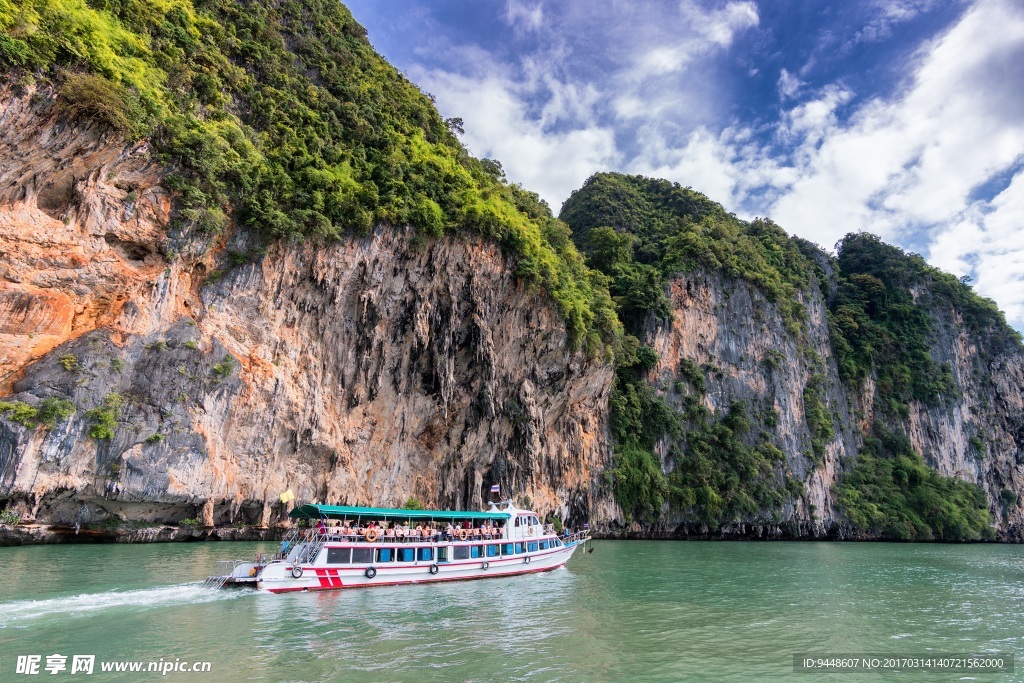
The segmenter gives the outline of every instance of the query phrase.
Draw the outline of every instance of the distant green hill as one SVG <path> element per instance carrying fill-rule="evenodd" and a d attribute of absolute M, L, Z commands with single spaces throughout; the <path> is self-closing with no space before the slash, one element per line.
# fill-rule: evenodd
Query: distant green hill
<path fill-rule="evenodd" d="M 713 524 L 745 520 L 779 507 L 803 488 L 780 473 L 781 454 L 771 440 L 772 430 L 756 407 L 735 400 L 718 416 L 704 409 L 705 370 L 684 359 L 676 372 L 690 392 L 682 409 L 672 407 L 644 377 L 659 358 L 642 344 L 652 326 L 670 320 L 673 311 L 666 295 L 668 282 L 677 274 L 700 272 L 751 283 L 776 307 L 790 334 L 810 359 L 818 356 L 805 340 L 808 322 L 806 299 L 818 287 L 828 306 L 829 336 L 845 391 L 853 396 L 867 377 L 874 378 L 880 411 L 859 462 L 836 492 L 853 528 L 867 533 L 896 538 L 981 538 L 989 533 L 985 497 L 978 487 L 942 477 L 926 467 L 902 433 L 909 402 L 938 403 L 958 390 L 948 367 L 936 362 L 928 352 L 935 340 L 931 313 L 938 304 L 952 307 L 991 354 L 1020 349 L 1020 336 L 1010 328 L 994 303 L 975 294 L 969 286 L 867 233 L 846 235 L 833 258 L 811 242 L 790 236 L 769 220 L 742 221 L 702 194 L 669 181 L 604 172 L 593 176 L 567 200 L 560 213 L 591 266 L 610 276 L 610 290 L 637 353 L 621 355 L 611 402 L 617 460 L 612 479 L 620 502 L 629 515 L 654 522 L 666 503 L 685 519 Z M 805 416 L 811 435 L 811 459 L 819 463 L 827 443 L 836 437 L 820 370 L 803 390 Z M 673 471 L 664 474 L 653 446 L 665 439 L 682 449 Z"/>

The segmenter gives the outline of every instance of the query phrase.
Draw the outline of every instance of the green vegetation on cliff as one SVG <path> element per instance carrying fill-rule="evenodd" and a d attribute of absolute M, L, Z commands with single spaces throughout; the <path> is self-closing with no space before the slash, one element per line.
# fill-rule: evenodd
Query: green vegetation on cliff
<path fill-rule="evenodd" d="M 742 521 L 756 518 L 766 510 L 777 510 L 789 497 L 798 496 L 804 491 L 800 480 L 780 473 L 786 455 L 761 431 L 752 445 L 748 438 L 754 428 L 743 401 L 732 401 L 728 411 L 716 418 L 697 400 L 689 400 L 686 415 L 688 428 L 684 432 L 685 438 L 678 452 L 674 452 L 675 468 L 668 476 L 669 499 L 676 508 L 687 513 L 687 517 L 716 529 L 720 523 Z"/>
<path fill-rule="evenodd" d="M 919 256 L 884 243 L 873 234 L 848 234 L 838 245 L 838 293 L 829 306 L 829 320 L 832 342 L 842 379 L 850 385 L 872 375 L 876 376 L 881 408 L 894 416 L 906 417 L 910 400 L 929 404 L 956 393 L 957 388 L 950 368 L 935 362 L 929 350 L 935 341 L 932 317 L 936 305 L 951 309 L 961 316 L 967 329 L 977 338 L 986 340 L 989 352 L 997 352 L 1020 347 L 1020 335 L 1009 327 L 995 303 L 974 293 L 966 283 L 929 265 Z"/>
<path fill-rule="evenodd" d="M 954 478 L 942 476 L 927 466 L 905 435 L 877 425 L 873 436 L 869 437 L 854 467 L 836 488 L 837 502 L 853 528 L 871 537 L 880 537 L 893 540 L 932 540 L 955 541 L 990 539 L 993 535 L 987 497 L 979 486 Z"/>
<path fill-rule="evenodd" d="M 269 238 L 337 239 L 349 233 L 367 234 L 375 225 L 414 225 L 421 235 L 435 236 L 466 230 L 495 239 L 517 260 L 517 274 L 549 291 L 567 322 L 574 343 L 596 346 L 614 341 L 618 328 L 602 280 L 590 274 L 567 235 L 537 196 L 505 182 L 498 164 L 471 158 L 455 136 L 460 122 L 442 120 L 428 97 L 376 54 L 348 10 L 335 0 L 284 0 L 274 3 L 234 0 L 172 0 L 156 3 L 139 0 L 0 0 L 0 72 L 22 87 L 38 80 L 55 85 L 58 103 L 69 116 L 95 121 L 130 138 L 148 138 L 173 172 L 164 182 L 177 196 L 176 228 L 217 233 L 233 221 Z"/>
<path fill-rule="evenodd" d="M 589 265 L 610 277 L 610 290 L 628 334 L 617 356 L 618 367 L 610 398 L 611 416 L 615 446 L 615 465 L 611 473 L 616 497 L 626 514 L 642 520 L 658 519 L 666 503 L 699 521 L 713 525 L 744 519 L 767 509 L 775 509 L 801 488 L 798 481 L 788 482 L 781 472 L 782 452 L 759 430 L 751 430 L 746 406 L 736 401 L 723 415 L 712 416 L 698 400 L 704 389 L 704 379 L 694 364 L 679 368 L 694 386 L 684 415 L 674 410 L 648 383 L 644 374 L 659 362 L 656 353 L 640 344 L 650 321 L 668 321 L 673 313 L 665 290 L 672 275 L 699 270 L 722 273 L 752 283 L 778 308 L 793 335 L 799 333 L 806 317 L 797 293 L 812 284 L 816 266 L 801 250 L 807 246 L 791 238 L 770 220 L 741 221 L 704 195 L 668 181 L 610 173 L 595 174 L 564 203 L 560 216 L 572 229 L 575 242 L 588 257 Z M 669 436 L 675 468 L 666 475 L 653 449 L 656 441 Z M 831 429 L 831 420 L 822 417 L 820 433 Z"/>
<path fill-rule="evenodd" d="M 780 311 L 793 333 L 798 332 L 806 314 L 796 294 L 811 285 L 816 266 L 803 252 L 810 245 L 790 237 L 770 220 L 741 221 L 702 194 L 669 181 L 602 172 L 593 176 L 564 203 L 559 217 L 571 227 L 574 240 L 590 260 L 590 265 L 612 277 L 611 291 L 621 311 L 626 330 L 636 335 L 650 314 L 658 318 L 668 318 L 671 311 L 663 290 L 668 279 L 678 273 L 703 269 L 746 280 L 758 288 Z"/>

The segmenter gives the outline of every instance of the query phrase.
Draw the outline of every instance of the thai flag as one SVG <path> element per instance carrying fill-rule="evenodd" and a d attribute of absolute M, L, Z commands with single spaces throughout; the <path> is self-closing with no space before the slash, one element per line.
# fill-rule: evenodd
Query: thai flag
<path fill-rule="evenodd" d="M 500 485 L 498 484 L 494 484 L 496 485 L 492 485 L 491 490 L 490 488 L 491 493 L 500 493 Z"/>
<path fill-rule="evenodd" d="M 583 525 L 583 529 L 588 530 L 589 530 L 590 526 L 589 523 L 584 523 Z"/>

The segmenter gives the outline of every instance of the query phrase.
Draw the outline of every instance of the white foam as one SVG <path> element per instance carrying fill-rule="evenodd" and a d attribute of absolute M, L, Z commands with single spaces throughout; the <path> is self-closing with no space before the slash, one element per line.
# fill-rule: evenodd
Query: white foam
<path fill-rule="evenodd" d="M 52 616 L 69 617 L 86 616 L 101 610 L 127 607 L 140 610 L 169 606 L 204 603 L 235 598 L 249 592 L 237 590 L 223 590 L 206 587 L 201 583 L 190 583 L 135 590 L 92 593 L 38 600 L 25 600 L 0 603 L 0 628 L 27 626 L 34 620 Z"/>

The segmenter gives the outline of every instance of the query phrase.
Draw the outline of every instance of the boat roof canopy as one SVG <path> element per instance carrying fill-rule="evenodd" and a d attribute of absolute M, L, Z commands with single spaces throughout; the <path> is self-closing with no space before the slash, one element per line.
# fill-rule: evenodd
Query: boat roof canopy
<path fill-rule="evenodd" d="M 306 504 L 292 510 L 289 516 L 293 518 L 322 518 L 339 519 L 363 517 L 375 519 L 419 519 L 442 520 L 488 520 L 505 521 L 509 519 L 511 513 L 503 512 L 446 511 L 383 508 L 352 506 L 339 506 Z"/>

